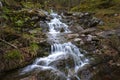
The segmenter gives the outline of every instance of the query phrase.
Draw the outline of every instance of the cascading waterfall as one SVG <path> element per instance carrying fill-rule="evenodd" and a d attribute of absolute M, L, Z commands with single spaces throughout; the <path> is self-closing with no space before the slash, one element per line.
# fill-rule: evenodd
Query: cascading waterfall
<path fill-rule="evenodd" d="M 80 53 L 82 52 L 79 51 L 79 48 L 70 42 L 65 43 L 61 43 L 59 40 L 56 42 L 55 43 L 55 39 L 52 39 L 53 43 L 54 42 L 51 46 L 51 52 L 49 56 L 42 58 L 35 59 L 37 60 L 31 65 L 27 67 L 22 71 L 25 72 L 35 69 L 33 68 L 37 68 L 42 67 L 43 69 L 46 68 L 51 68 L 60 70 L 59 69 L 55 64 L 51 64 L 58 60 L 63 58 L 64 57 L 69 55 L 71 59 L 72 59 L 74 63 L 73 66 L 74 64 L 73 68 L 70 68 L 68 67 L 69 65 L 67 62 L 66 65 L 65 69 L 67 66 L 68 70 L 68 74 L 65 74 L 67 78 L 67 80 L 71 80 L 69 78 L 72 73 L 75 77 L 76 76 L 77 79 L 80 80 L 80 79 L 75 73 L 77 72 L 78 68 L 82 67 L 83 66 L 88 63 L 88 60 L 84 58 L 84 55 Z M 67 24 L 61 22 L 60 20 L 61 18 L 58 14 L 54 13 L 51 13 L 51 16 L 54 18 L 49 22 L 47 22 L 47 23 L 49 27 L 49 34 L 50 34 L 56 38 L 58 37 L 55 35 L 58 35 L 62 33 L 68 34 L 66 33 L 72 32 L 68 29 L 68 25 L 65 25 Z M 61 32 L 62 28 L 64 32 Z M 71 70 L 72 69 L 74 70 Z"/>
<path fill-rule="evenodd" d="M 60 30 L 63 29 L 64 29 L 66 33 L 69 32 L 68 26 L 64 23 L 63 23 L 58 19 L 55 17 L 56 18 L 52 19 L 50 23 L 48 23 L 49 27 L 49 32 L 52 33 L 60 33 Z"/>
<path fill-rule="evenodd" d="M 66 24 L 61 22 L 60 19 L 61 21 L 61 16 L 60 16 L 56 13 L 53 12 L 53 10 L 51 14 L 50 15 L 54 18 L 49 22 L 47 22 L 47 23 L 49 27 L 49 32 L 52 33 L 60 33 L 60 32 L 63 28 L 64 32 L 66 32 L 67 33 L 71 31 L 68 29 L 68 25 L 66 25 Z"/>

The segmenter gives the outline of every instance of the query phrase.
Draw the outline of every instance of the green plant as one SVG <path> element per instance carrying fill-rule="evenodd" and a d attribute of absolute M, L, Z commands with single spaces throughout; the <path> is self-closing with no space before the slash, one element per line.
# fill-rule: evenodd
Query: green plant
<path fill-rule="evenodd" d="M 30 52 L 32 56 L 35 56 L 37 53 L 37 49 L 38 51 L 39 47 L 36 43 L 31 43 L 30 46 Z"/>
<path fill-rule="evenodd" d="M 24 25 L 24 21 L 20 20 L 17 20 L 19 21 L 15 22 L 17 26 L 23 26 Z"/>
<path fill-rule="evenodd" d="M 6 20 L 8 20 L 8 16 L 6 14 L 2 14 L 0 17 Z"/>
<path fill-rule="evenodd" d="M 19 50 L 10 50 L 12 51 L 8 51 L 5 55 L 5 57 L 4 55 L 5 59 L 11 60 L 12 59 L 22 59 L 22 56 Z"/>
<path fill-rule="evenodd" d="M 40 3 L 36 2 L 37 3 L 33 2 L 29 2 L 31 1 L 26 2 L 22 1 L 21 4 L 26 8 L 41 8 L 42 5 Z"/>

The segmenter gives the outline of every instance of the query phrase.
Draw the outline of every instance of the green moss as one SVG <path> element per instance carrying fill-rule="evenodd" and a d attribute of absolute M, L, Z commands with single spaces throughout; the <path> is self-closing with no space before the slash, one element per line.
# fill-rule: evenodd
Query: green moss
<path fill-rule="evenodd" d="M 8 16 L 6 14 L 2 14 L 1 16 L 0 14 L 0 18 L 2 18 L 6 20 L 8 20 Z"/>
<path fill-rule="evenodd" d="M 29 34 L 25 34 L 25 33 L 21 36 L 24 38 L 30 40 L 35 38 L 34 35 Z"/>
<path fill-rule="evenodd" d="M 39 46 L 35 43 L 31 43 L 29 48 L 30 50 L 31 55 L 34 56 L 36 55 L 39 48 Z"/>
<path fill-rule="evenodd" d="M 31 43 L 30 46 L 32 52 L 36 52 L 39 48 L 37 44 L 35 43 Z"/>
<path fill-rule="evenodd" d="M 23 26 L 24 25 L 24 21 L 23 20 L 19 20 L 14 23 L 18 26 Z"/>
<path fill-rule="evenodd" d="M 43 30 L 41 29 L 43 28 L 36 28 L 34 29 L 38 31 L 38 32 Z"/>
<path fill-rule="evenodd" d="M 6 53 L 4 57 L 6 57 L 4 58 L 8 60 L 15 59 L 22 59 L 22 56 L 19 50 L 12 50 L 10 51 L 9 51 Z"/>
<path fill-rule="evenodd" d="M 26 23 L 29 19 L 30 21 L 30 18 L 28 14 L 27 16 L 24 12 L 21 12 L 17 13 L 12 13 L 8 14 L 11 16 L 9 17 L 11 21 L 15 27 L 23 27 L 25 25 L 25 21 Z M 31 24 L 29 25 L 28 23 L 28 26 L 31 26 Z"/>

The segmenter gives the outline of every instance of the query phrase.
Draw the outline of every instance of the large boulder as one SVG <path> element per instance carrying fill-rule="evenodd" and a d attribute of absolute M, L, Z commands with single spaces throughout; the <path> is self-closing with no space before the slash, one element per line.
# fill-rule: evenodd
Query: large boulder
<path fill-rule="evenodd" d="M 48 69 L 40 71 L 38 75 L 37 76 L 38 80 L 66 80 L 66 78 L 64 74 L 57 70 L 51 69 Z"/>
<path fill-rule="evenodd" d="M 50 63 L 49 66 L 52 66 L 58 69 L 63 71 L 64 73 L 66 69 L 66 67 L 73 68 L 74 68 L 75 64 L 74 66 L 75 62 L 74 64 L 74 60 L 72 56 L 73 55 L 68 55 L 70 54 L 66 55 L 61 55 L 55 60 Z"/>
<path fill-rule="evenodd" d="M 27 77 L 25 77 L 19 80 L 31 80 L 32 77 L 32 80 L 66 80 L 66 78 L 65 75 L 61 72 L 55 69 L 50 67 L 42 67 L 43 66 L 36 68 L 32 72 L 28 72 L 31 75 Z M 27 73 L 24 73 L 27 74 Z M 32 76 L 31 76 L 32 75 Z"/>
<path fill-rule="evenodd" d="M 65 54 L 66 55 L 62 54 L 55 57 L 53 57 L 53 56 L 51 57 L 50 55 L 48 58 L 42 58 L 42 59 L 38 60 L 37 65 L 40 66 L 42 65 L 42 66 L 45 66 L 46 65 L 53 67 L 65 73 L 67 73 L 68 72 L 68 68 L 73 68 L 74 69 L 75 66 L 74 59 L 73 59 L 73 56 L 69 54 Z M 67 67 L 69 67 L 67 68 Z"/>

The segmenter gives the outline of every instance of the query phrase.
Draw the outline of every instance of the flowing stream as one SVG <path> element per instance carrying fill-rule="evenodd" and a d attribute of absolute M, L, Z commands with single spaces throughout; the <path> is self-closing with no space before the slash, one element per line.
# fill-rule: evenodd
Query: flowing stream
<path fill-rule="evenodd" d="M 61 16 L 56 13 L 51 12 L 53 13 L 49 14 L 54 18 L 50 20 L 52 21 L 47 22 L 47 23 L 49 27 L 49 32 L 47 33 L 48 39 L 49 43 L 50 41 L 51 47 L 51 51 L 49 55 L 49 56 L 41 58 L 37 58 L 33 64 L 26 67 L 22 72 L 23 73 L 25 73 L 35 69 L 36 68 L 40 68 L 44 69 L 49 68 L 53 69 L 58 70 L 65 75 L 67 80 L 71 80 L 70 77 L 71 75 L 75 76 L 77 80 L 81 80 L 80 79 L 77 75 L 77 73 L 76 75 L 78 69 L 82 67 L 86 64 L 88 64 L 88 59 L 85 58 L 83 54 L 82 55 L 78 47 L 73 44 L 72 43 L 67 41 L 64 36 L 66 34 L 68 34 L 72 32 L 69 30 L 69 26 L 62 22 L 61 21 Z M 62 65 L 62 67 L 57 64 L 62 64 L 58 61 L 62 60 L 64 61 L 64 65 Z M 65 70 L 67 71 L 64 71 Z"/>

